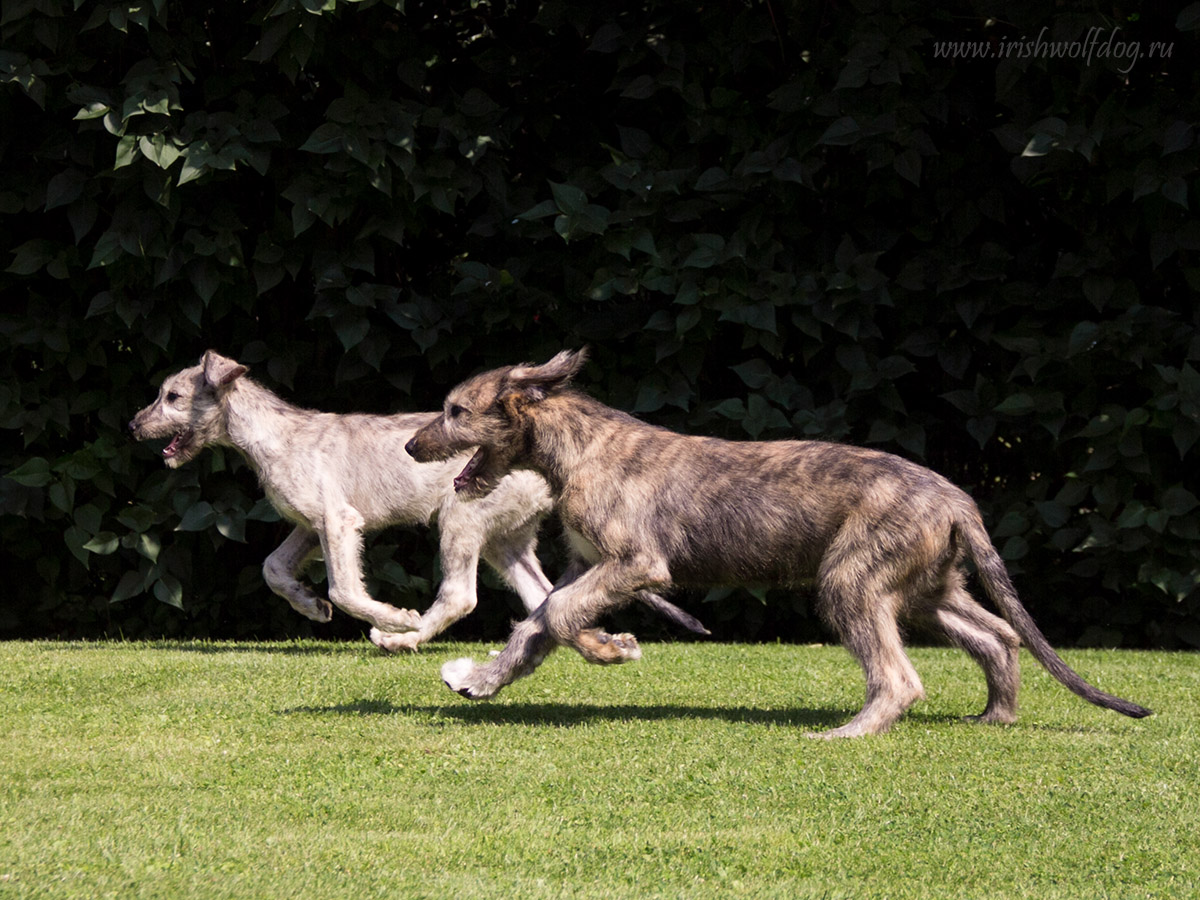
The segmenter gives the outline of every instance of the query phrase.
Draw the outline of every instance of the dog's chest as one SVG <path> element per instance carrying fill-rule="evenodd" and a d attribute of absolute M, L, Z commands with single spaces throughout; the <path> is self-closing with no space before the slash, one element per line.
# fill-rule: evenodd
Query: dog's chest
<path fill-rule="evenodd" d="M 273 506 L 282 518 L 294 524 L 312 525 L 309 519 L 288 502 L 280 493 L 269 485 L 264 483 L 264 492 Z"/>

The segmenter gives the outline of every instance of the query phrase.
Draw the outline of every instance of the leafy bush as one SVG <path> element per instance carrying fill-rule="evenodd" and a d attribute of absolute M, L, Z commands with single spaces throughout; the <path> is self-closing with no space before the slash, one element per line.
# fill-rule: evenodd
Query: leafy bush
<path fill-rule="evenodd" d="M 907 0 L 822 5 L 490 2 L 467 5 L 289 0 L 222 7 L 30 1 L 5 5 L 0 56 L 0 213 L 9 242 L 0 319 L 0 540 L 16 580 L 0 609 L 0 627 L 12 634 L 306 634 L 309 626 L 265 591 L 257 567 L 283 530 L 237 457 L 216 452 L 173 474 L 122 432 L 162 376 L 214 346 L 250 364 L 259 378 L 304 405 L 333 410 L 431 409 L 465 373 L 589 343 L 595 356 L 583 383 L 606 401 L 673 428 L 737 437 L 819 437 L 875 445 L 925 462 L 974 492 L 1033 612 L 1055 640 L 1200 646 L 1200 508 L 1190 471 L 1200 433 L 1200 342 L 1192 293 L 1200 284 L 1200 225 L 1192 211 L 1200 107 L 1195 38 L 1200 6 L 1113 20 L 1091 9 L 1016 3 L 998 23 L 981 4 L 959 17 Z M 742 593 L 713 592 L 698 612 L 732 636 L 811 637 L 816 626 L 804 596 L 764 605 Z M 369 551 L 387 600 L 423 606 L 437 573 L 427 537 L 385 534 Z M 475 628 L 501 631 L 513 607 L 499 598 Z"/>

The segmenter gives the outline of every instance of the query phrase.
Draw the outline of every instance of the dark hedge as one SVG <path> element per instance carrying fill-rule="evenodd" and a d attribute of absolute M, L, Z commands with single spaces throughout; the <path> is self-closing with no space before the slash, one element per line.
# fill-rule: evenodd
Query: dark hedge
<path fill-rule="evenodd" d="M 258 566 L 284 531 L 236 455 L 216 452 L 172 474 L 123 427 L 164 376 L 213 346 L 250 364 L 258 378 L 306 407 L 383 411 L 437 407 L 447 387 L 476 370 L 589 344 L 594 352 L 582 384 L 607 402 L 669 427 L 735 437 L 813 436 L 878 446 L 927 463 L 973 492 L 1032 612 L 1056 642 L 1200 646 L 1200 509 L 1193 472 L 1200 429 L 1197 200 L 1200 4 L 1113 17 L 1111 5 L 1019 3 L 931 10 L 919 2 L 432 2 L 313 0 L 214 4 L 13 0 L 0 20 L 0 212 L 6 253 L 0 295 L 0 545 L 12 582 L 0 600 L 0 636 L 305 635 L 311 627 L 265 590 Z M 805 596 L 724 591 L 683 599 L 723 637 L 807 639 L 820 634 Z M 393 602 L 424 607 L 438 575 L 430 536 L 398 531 L 378 537 L 367 552 L 376 590 Z M 481 610 L 453 633 L 502 637 L 516 605 L 489 580 Z M 361 635 L 344 617 L 318 634 Z M 547 567 L 562 565 L 548 527 Z"/>

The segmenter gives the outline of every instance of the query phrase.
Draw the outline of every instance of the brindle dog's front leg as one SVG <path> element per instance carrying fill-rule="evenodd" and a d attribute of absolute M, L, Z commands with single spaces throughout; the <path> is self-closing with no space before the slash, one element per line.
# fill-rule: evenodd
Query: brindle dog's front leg
<path fill-rule="evenodd" d="M 589 626 L 605 612 L 623 606 L 632 600 L 637 587 L 626 568 L 618 563 L 603 562 L 579 574 L 578 565 L 572 565 L 564 576 L 575 578 L 551 592 L 544 604 L 515 626 L 509 641 L 497 657 L 483 665 L 477 665 L 467 657 L 446 663 L 441 670 L 442 678 L 450 688 L 471 699 L 488 699 L 512 682 L 533 672 L 558 644 L 568 644 L 590 661 L 603 664 L 619 663 L 638 659 L 642 655 L 636 639 L 630 634 L 612 635 Z"/>

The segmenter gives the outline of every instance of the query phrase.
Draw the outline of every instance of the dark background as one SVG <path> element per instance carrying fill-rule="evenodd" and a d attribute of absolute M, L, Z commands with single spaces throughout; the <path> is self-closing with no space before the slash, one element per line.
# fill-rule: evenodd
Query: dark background
<path fill-rule="evenodd" d="M 973 493 L 1031 611 L 1057 643 L 1175 647 L 1200 646 L 1200 510 L 1194 473 L 1200 431 L 1198 194 L 1198 6 L 1045 3 L 955 4 L 937 12 L 918 2 L 397 2 L 91 3 L 5 2 L 0 41 L 0 471 L 1 637 L 362 635 L 363 626 L 342 616 L 324 627 L 303 620 L 263 587 L 260 562 L 285 532 L 235 454 L 209 452 L 180 472 L 165 471 L 154 446 L 134 445 L 123 426 L 169 373 L 214 347 L 251 365 L 255 377 L 301 405 L 335 411 L 430 409 L 466 374 L 587 344 L 593 352 L 580 384 L 606 402 L 672 428 L 738 438 L 821 437 L 880 447 L 929 464 Z M 737 590 L 681 598 L 724 639 L 819 638 L 806 596 Z M 424 609 L 438 574 L 431 536 L 397 530 L 372 541 L 367 560 L 380 598 Z M 485 575 L 481 607 L 452 636 L 503 638 L 517 602 Z M 542 543 L 552 576 L 562 564 L 551 525 Z"/>

